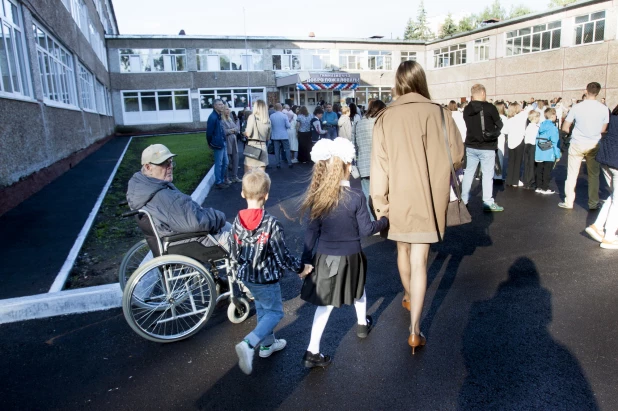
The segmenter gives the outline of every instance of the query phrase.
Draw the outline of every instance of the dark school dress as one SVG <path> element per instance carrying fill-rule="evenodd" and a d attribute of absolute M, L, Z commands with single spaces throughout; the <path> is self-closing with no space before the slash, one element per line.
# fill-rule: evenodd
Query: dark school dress
<path fill-rule="evenodd" d="M 371 221 L 369 215 L 365 197 L 362 191 L 345 187 L 343 196 L 337 207 L 326 216 L 309 222 L 305 238 L 304 252 L 302 258 L 304 264 L 314 264 L 314 269 L 311 274 L 305 277 L 301 290 L 301 298 L 306 301 L 319 306 L 331 305 L 337 307 L 345 304 L 352 305 L 355 299 L 361 298 L 364 292 L 367 268 L 367 261 L 361 246 L 361 238 L 375 233 L 387 228 L 388 220 L 384 217 L 377 221 Z"/>

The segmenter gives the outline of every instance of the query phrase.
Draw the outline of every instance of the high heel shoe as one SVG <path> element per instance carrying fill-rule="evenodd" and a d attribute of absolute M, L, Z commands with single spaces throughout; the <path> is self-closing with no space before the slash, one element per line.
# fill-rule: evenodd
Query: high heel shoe
<path fill-rule="evenodd" d="M 418 334 L 420 335 L 412 334 L 411 334 L 408 340 L 408 343 L 411 348 L 412 346 L 412 355 L 416 354 L 415 353 L 415 348 L 425 346 L 426 342 L 426 339 L 422 333 Z"/>
<path fill-rule="evenodd" d="M 407 309 L 409 312 L 411 309 L 411 302 L 408 300 L 402 299 L 402 304 L 403 308 Z"/>

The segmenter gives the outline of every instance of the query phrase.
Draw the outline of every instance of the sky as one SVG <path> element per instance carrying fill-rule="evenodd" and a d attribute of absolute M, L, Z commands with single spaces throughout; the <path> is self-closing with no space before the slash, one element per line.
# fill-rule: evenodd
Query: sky
<path fill-rule="evenodd" d="M 113 4 L 119 27 L 120 34 L 177 34 L 183 28 L 187 35 L 244 35 L 243 8 L 245 9 L 247 36 L 306 37 L 311 31 L 318 37 L 336 37 L 365 38 L 379 34 L 387 38 L 403 38 L 403 32 L 408 18 L 415 18 L 420 1 L 403 0 L 359 0 L 337 1 L 310 0 L 292 1 L 251 0 L 114 0 Z M 430 18 L 451 12 L 455 15 L 467 12 L 478 13 L 493 0 L 425 0 L 425 7 Z M 510 4 L 522 4 L 536 11 L 547 10 L 549 0 L 515 0 L 511 3 L 503 0 L 503 7 L 510 9 Z"/>

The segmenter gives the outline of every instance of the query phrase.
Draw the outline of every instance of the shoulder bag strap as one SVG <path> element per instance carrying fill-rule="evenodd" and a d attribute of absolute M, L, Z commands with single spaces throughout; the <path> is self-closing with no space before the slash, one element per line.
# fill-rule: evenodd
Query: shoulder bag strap
<path fill-rule="evenodd" d="M 445 146 L 447 154 L 449 158 L 454 189 L 458 199 L 458 201 L 461 201 L 461 192 L 458 179 L 455 171 L 451 153 L 449 143 L 449 137 L 448 132 L 445 121 L 444 110 L 441 106 L 439 106 L 441 114 L 441 118 L 443 131 L 445 142 Z M 482 110 L 481 113 L 482 116 Z"/>

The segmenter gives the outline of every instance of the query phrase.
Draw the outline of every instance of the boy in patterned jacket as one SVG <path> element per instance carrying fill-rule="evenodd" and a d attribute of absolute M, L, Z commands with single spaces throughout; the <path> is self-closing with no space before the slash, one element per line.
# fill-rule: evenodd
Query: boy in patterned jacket
<path fill-rule="evenodd" d="M 300 274 L 309 274 L 313 268 L 310 264 L 302 264 L 299 258 L 294 257 L 286 247 L 282 225 L 264 210 L 264 204 L 268 198 L 270 187 L 270 177 L 263 171 L 258 169 L 244 175 L 242 182 L 242 197 L 247 200 L 248 208 L 240 211 L 234 222 L 229 242 L 232 267 L 236 270 L 237 278 L 242 281 L 254 297 L 257 314 L 257 327 L 235 347 L 239 360 L 239 366 L 245 374 L 251 374 L 254 349 L 259 346 L 259 356 L 263 358 L 269 357 L 274 352 L 282 350 L 287 345 L 285 340 L 275 338 L 273 331 L 284 315 L 279 281 L 286 268 Z"/>

